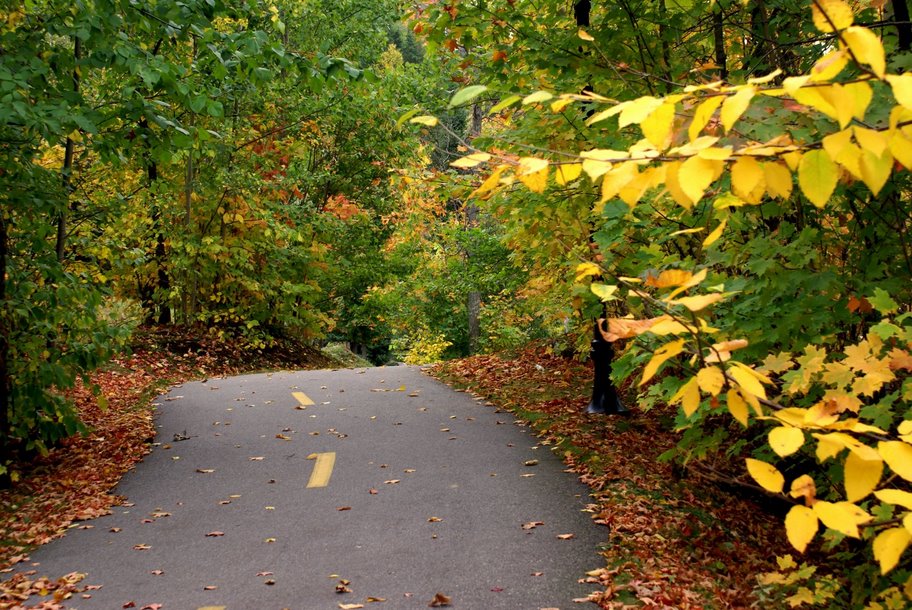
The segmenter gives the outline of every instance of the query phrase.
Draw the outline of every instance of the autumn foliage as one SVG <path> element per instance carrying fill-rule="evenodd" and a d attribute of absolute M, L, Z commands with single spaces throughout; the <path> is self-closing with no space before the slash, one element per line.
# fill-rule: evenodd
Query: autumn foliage
<path fill-rule="evenodd" d="M 783 559 L 781 574 L 760 579 L 761 587 L 779 586 L 790 604 L 856 604 L 873 608 L 908 606 L 912 567 L 907 550 L 912 539 L 912 423 L 907 420 L 912 388 L 908 229 L 912 131 L 912 75 L 890 67 L 882 36 L 857 22 L 852 6 L 840 0 L 814 0 L 810 9 L 813 25 L 827 42 L 805 74 L 789 75 L 778 69 L 737 84 L 706 80 L 666 94 L 617 101 L 595 92 L 559 93 L 545 89 L 522 95 L 502 95 L 490 112 L 512 114 L 516 125 L 504 141 L 524 137 L 537 147 L 485 145 L 501 141 L 498 133 L 467 145 L 466 155 L 452 164 L 460 169 L 487 169 L 472 193 L 499 214 L 518 205 L 508 220 L 517 239 L 532 239 L 548 219 L 556 232 L 577 223 L 576 239 L 557 246 L 572 277 L 579 309 L 605 308 L 604 335 L 622 351 L 615 375 L 637 374 L 639 406 L 647 410 L 664 403 L 681 406 L 675 423 L 682 433 L 677 457 L 695 468 L 735 458 L 759 489 L 791 505 L 784 520 L 786 538 L 798 553 L 822 550 L 840 560 L 820 559 L 820 573 Z M 494 91 L 487 85 L 472 85 L 455 94 L 453 104 L 471 103 Z M 596 39 L 581 28 L 579 44 L 598 52 Z M 563 208 L 584 205 L 582 218 L 561 216 Z M 434 116 L 411 116 L 413 123 L 435 125 Z M 563 136 L 568 122 L 578 126 L 576 136 Z M 743 431 L 732 429 L 720 415 L 727 413 Z"/>

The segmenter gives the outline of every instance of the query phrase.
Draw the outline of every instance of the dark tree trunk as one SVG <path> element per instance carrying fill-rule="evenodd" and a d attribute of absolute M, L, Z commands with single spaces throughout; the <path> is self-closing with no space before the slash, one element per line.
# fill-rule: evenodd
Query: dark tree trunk
<path fill-rule="evenodd" d="M 717 1 L 713 10 L 713 23 L 715 62 L 719 71 L 719 76 L 722 81 L 728 78 L 727 59 L 725 48 L 724 32 L 723 11 L 721 7 Z"/>
<path fill-rule="evenodd" d="M 898 49 L 901 51 L 907 51 L 912 50 L 912 23 L 910 23 L 910 13 L 907 0 L 892 0 L 892 7 L 896 24 L 898 39 Z"/>
<path fill-rule="evenodd" d="M 6 221 L 0 214 L 0 465 L 6 466 L 11 458 L 11 425 L 10 412 L 11 408 L 10 385 L 8 361 L 9 355 L 9 315 L 7 309 L 6 281 L 8 250 L 8 231 Z M 11 484 L 10 475 L 6 473 L 0 477 L 0 488 L 6 488 Z"/>
<path fill-rule="evenodd" d="M 72 191 L 71 178 L 75 144 L 72 138 L 66 137 L 65 150 L 62 174 L 64 193 L 67 199 L 58 217 L 56 240 L 56 252 L 57 260 L 62 263 L 64 259 L 67 233 L 67 219 L 70 195 Z M 77 64 L 81 56 L 81 42 L 77 36 L 74 40 L 74 58 Z M 78 93 L 80 86 L 80 80 L 78 69 L 74 69 L 72 77 L 73 81 L 73 91 Z"/>

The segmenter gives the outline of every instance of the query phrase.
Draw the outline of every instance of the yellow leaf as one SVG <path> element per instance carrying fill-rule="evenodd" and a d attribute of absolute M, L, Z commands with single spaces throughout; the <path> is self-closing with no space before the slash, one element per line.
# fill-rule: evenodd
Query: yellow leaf
<path fill-rule="evenodd" d="M 546 166 L 542 169 L 533 173 L 524 173 L 519 175 L 519 180 L 524 184 L 532 191 L 538 193 L 543 193 L 546 189 L 549 172 L 548 167 Z"/>
<path fill-rule="evenodd" d="M 552 112 L 558 113 L 571 104 L 576 101 L 569 97 L 561 97 L 561 98 L 551 103 L 550 107 Z"/>
<path fill-rule="evenodd" d="M 666 180 L 665 185 L 669 193 L 677 204 L 687 209 L 691 208 L 693 203 L 689 197 L 682 189 L 679 180 L 679 170 L 682 162 L 677 161 L 665 164 L 666 170 Z"/>
<path fill-rule="evenodd" d="M 883 132 L 858 126 L 857 125 L 852 127 L 852 130 L 856 140 L 861 147 L 866 150 L 872 152 L 876 155 L 882 154 L 888 147 L 888 136 Z"/>
<path fill-rule="evenodd" d="M 838 49 L 828 53 L 819 59 L 811 69 L 809 76 L 811 82 L 831 82 L 837 77 L 848 64 L 848 53 L 843 49 Z"/>
<path fill-rule="evenodd" d="M 810 87 L 798 90 L 793 95 L 794 99 L 802 104 L 813 108 L 835 120 L 838 118 L 838 113 L 829 100 L 829 96 L 825 96 L 821 94 L 821 89 L 825 89 L 825 87 Z"/>
<path fill-rule="evenodd" d="M 584 159 L 581 166 L 582 169 L 593 181 L 600 177 L 612 169 L 613 165 L 611 162 L 593 159 Z"/>
<path fill-rule="evenodd" d="M 826 87 L 818 87 L 817 90 L 822 97 L 828 101 L 835 111 L 837 120 L 841 129 L 844 129 L 851 121 L 855 113 L 855 105 L 854 101 L 842 85 L 837 83 L 833 83 Z"/>
<path fill-rule="evenodd" d="M 426 115 L 413 117 L 409 122 L 412 123 L 419 124 L 431 127 L 437 126 L 438 122 L 437 117 Z"/>
<path fill-rule="evenodd" d="M 724 230 L 727 225 L 727 218 L 723 218 L 717 227 L 706 237 L 702 243 L 702 248 L 707 248 L 718 240 L 721 236 Z"/>
<path fill-rule="evenodd" d="M 843 90 L 847 95 L 847 99 L 852 102 L 853 112 L 853 116 L 859 120 L 864 120 L 867 109 L 873 97 L 873 90 L 867 82 L 861 81 L 859 82 L 849 83 L 842 86 Z"/>
<path fill-rule="evenodd" d="M 535 174 L 548 167 L 549 163 L 547 159 L 543 159 L 530 157 L 519 158 L 519 169 L 521 170 L 520 174 Z"/>
<path fill-rule="evenodd" d="M 721 369 L 716 366 L 707 366 L 699 371 L 696 377 L 701 390 L 716 397 L 721 391 L 725 383 L 725 378 Z"/>
<path fill-rule="evenodd" d="M 908 72 L 901 75 L 887 75 L 886 79 L 892 87 L 893 94 L 897 102 L 902 106 L 908 109 L 912 110 L 912 73 Z"/>
<path fill-rule="evenodd" d="M 665 102 L 656 109 L 644 120 L 640 124 L 641 129 L 645 138 L 659 150 L 665 149 L 670 144 L 675 115 L 675 104 Z"/>
<path fill-rule="evenodd" d="M 683 351 L 685 343 L 685 339 L 679 339 L 670 342 L 662 346 L 655 351 L 651 359 L 644 368 L 643 374 L 639 386 L 643 385 L 654 376 L 660 366 L 669 359 L 679 354 Z"/>
<path fill-rule="evenodd" d="M 491 159 L 491 155 L 483 152 L 479 152 L 467 155 L 450 163 L 451 166 L 459 168 L 471 168 L 488 161 Z"/>
<path fill-rule="evenodd" d="M 584 30 L 579 28 L 578 33 L 578 37 L 583 40 L 588 41 L 594 41 L 594 38 Z"/>
<path fill-rule="evenodd" d="M 601 275 L 601 268 L 594 264 L 589 262 L 585 262 L 578 265 L 576 269 L 576 282 L 579 282 L 588 277 Z"/>
<path fill-rule="evenodd" d="M 803 155 L 798 170 L 799 185 L 802 191 L 811 202 L 818 207 L 823 207 L 829 200 L 838 182 L 838 168 L 825 150 L 812 150 Z"/>
<path fill-rule="evenodd" d="M 681 386 L 668 402 L 668 404 L 674 404 L 680 402 L 685 415 L 690 418 L 700 405 L 700 388 L 696 377 L 692 377 L 688 382 Z"/>
<path fill-rule="evenodd" d="M 730 159 L 733 153 L 733 149 L 730 147 L 712 147 L 702 149 L 697 152 L 698 157 L 709 160 L 724 161 Z"/>
<path fill-rule="evenodd" d="M 557 184 L 562 186 L 574 181 L 581 175 L 582 169 L 582 164 L 576 163 L 570 164 L 562 164 L 557 166 L 555 177 Z"/>
<path fill-rule="evenodd" d="M 639 176 L 637 163 L 631 162 L 626 162 L 612 168 L 603 178 L 600 201 L 605 202 L 617 196 L 620 190 Z"/>
<path fill-rule="evenodd" d="M 711 294 L 686 297 L 667 301 L 672 305 L 682 305 L 691 311 L 699 311 L 714 303 L 724 300 L 725 295 L 720 293 L 713 293 Z"/>
<path fill-rule="evenodd" d="M 875 196 L 878 194 L 889 178 L 891 174 L 893 166 L 893 156 L 889 150 L 885 150 L 882 154 L 878 155 L 869 150 L 863 150 L 860 159 L 860 167 L 862 178 L 864 182 Z"/>
<path fill-rule="evenodd" d="M 736 390 L 729 390 L 726 395 L 728 409 L 733 418 L 746 428 L 748 425 L 748 419 L 749 413 L 747 404 Z"/>
<path fill-rule="evenodd" d="M 770 195 L 782 199 L 788 199 L 791 194 L 793 186 L 792 176 L 790 171 L 785 165 L 775 162 L 763 163 L 764 180 Z"/>
<path fill-rule="evenodd" d="M 853 452 L 846 457 L 844 469 L 844 482 L 847 500 L 854 502 L 860 501 L 872 493 L 880 481 L 883 471 L 883 464 L 881 460 L 872 461 L 863 459 Z"/>
<path fill-rule="evenodd" d="M 742 199 L 750 200 L 750 194 L 764 179 L 764 172 L 762 167 L 758 161 L 752 157 L 741 157 L 731 166 L 731 181 L 733 193 Z"/>
<path fill-rule="evenodd" d="M 643 96 L 625 104 L 624 109 L 619 113 L 618 123 L 620 128 L 633 124 L 639 124 L 664 103 L 662 99 L 650 96 Z"/>
<path fill-rule="evenodd" d="M 910 492 L 894 489 L 882 489 L 874 492 L 874 495 L 883 502 L 900 506 L 912 510 L 912 492 Z"/>
<path fill-rule="evenodd" d="M 851 145 L 852 129 L 845 129 L 831 134 L 824 137 L 822 142 L 823 148 L 829 155 L 833 159 L 838 159 L 843 150 L 848 146 Z"/>
<path fill-rule="evenodd" d="M 746 458 L 746 463 L 748 471 L 753 479 L 763 488 L 773 493 L 782 493 L 784 486 L 784 476 L 772 465 L 762 461 L 750 458 Z"/>
<path fill-rule="evenodd" d="M 902 441 L 882 441 L 878 443 L 878 452 L 891 469 L 898 475 L 907 481 L 912 481 L 912 446 Z"/>
<path fill-rule="evenodd" d="M 619 190 L 618 195 L 630 208 L 634 207 L 649 188 L 653 186 L 655 175 L 660 170 L 664 172 L 664 168 L 656 168 L 652 167 L 641 173 L 633 172 L 633 178 L 628 180 L 623 179 L 624 183 Z M 613 176 L 614 171 L 603 179 L 603 181 L 609 181 Z M 605 193 L 605 186 L 603 183 L 603 197 Z"/>
<path fill-rule="evenodd" d="M 908 169 L 912 169 L 912 140 L 907 139 L 900 131 L 895 131 L 891 137 L 889 143 L 889 149 L 896 160 Z"/>
<path fill-rule="evenodd" d="M 758 378 L 746 370 L 738 367 L 730 367 L 727 372 L 744 392 L 746 394 L 766 399 L 766 392 Z"/>
<path fill-rule="evenodd" d="M 551 100 L 554 96 L 550 93 L 546 91 L 541 90 L 533 93 L 525 97 L 522 101 L 522 105 L 527 105 L 535 103 L 540 103 L 545 102 Z"/>
<path fill-rule="evenodd" d="M 788 539 L 794 548 L 803 553 L 816 534 L 819 528 L 818 519 L 813 509 L 800 505 L 796 505 L 791 508 L 785 519 L 785 526 Z"/>
<path fill-rule="evenodd" d="M 724 127 L 726 133 L 731 130 L 735 123 L 746 110 L 755 94 L 755 88 L 752 86 L 746 86 L 733 95 L 726 98 L 722 105 L 720 115 L 720 119 Z"/>
<path fill-rule="evenodd" d="M 814 481 L 809 475 L 805 474 L 800 476 L 793 480 L 790 488 L 789 495 L 794 498 L 804 498 L 805 504 L 810 506 L 813 502 L 816 495 L 816 485 Z"/>
<path fill-rule="evenodd" d="M 647 276 L 646 285 L 657 288 L 663 288 L 687 285 L 695 276 L 689 271 L 677 269 L 668 269 L 660 273 L 657 277 L 650 275 Z"/>
<path fill-rule="evenodd" d="M 805 440 L 804 433 L 801 429 L 789 426 L 780 426 L 771 430 L 768 435 L 768 441 L 770 446 L 777 455 L 784 457 L 791 455 L 800 449 L 803 445 Z"/>
<path fill-rule="evenodd" d="M 719 171 L 723 167 L 723 162 L 703 159 L 699 157 L 691 157 L 682 163 L 678 171 L 678 182 L 683 192 L 693 204 L 702 198 L 705 191 L 716 179 Z"/>
<path fill-rule="evenodd" d="M 852 25 L 854 17 L 852 9 L 847 3 L 842 0 L 816 0 L 812 5 L 812 16 L 814 24 L 821 32 L 829 33 L 838 30 L 842 30 Z"/>
<path fill-rule="evenodd" d="M 844 30 L 841 35 L 856 59 L 863 64 L 867 64 L 879 78 L 883 78 L 885 74 L 886 64 L 884 48 L 880 39 L 875 33 L 866 28 L 858 26 L 851 26 Z"/>
<path fill-rule="evenodd" d="M 500 165 L 473 193 L 474 196 L 481 196 L 495 189 L 500 183 L 501 176 L 508 167 L 505 165 Z"/>
<path fill-rule="evenodd" d="M 695 112 L 694 117 L 688 129 L 688 136 L 691 141 L 695 140 L 699 134 L 709 121 L 716 110 L 726 98 L 726 96 L 720 95 L 714 95 L 701 102 Z"/>
<path fill-rule="evenodd" d="M 834 503 L 823 501 L 818 501 L 814 504 L 813 509 L 820 521 L 827 527 L 852 538 L 861 538 L 857 526 L 871 520 L 871 516 L 854 504 L 847 502 L 838 502 Z"/>
<path fill-rule="evenodd" d="M 901 556 L 912 540 L 912 534 L 904 527 L 897 527 L 888 529 L 880 532 L 874 540 L 872 546 L 875 559 L 879 562 L 882 575 L 892 570 L 898 563 Z"/>

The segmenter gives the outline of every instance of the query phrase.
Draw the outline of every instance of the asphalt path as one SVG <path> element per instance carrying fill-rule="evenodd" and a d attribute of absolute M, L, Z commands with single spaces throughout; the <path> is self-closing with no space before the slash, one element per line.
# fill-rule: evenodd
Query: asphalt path
<path fill-rule="evenodd" d="M 605 565 L 597 552 L 605 534 L 584 511 L 588 498 L 586 490 L 559 460 L 511 416 L 465 393 L 456 392 L 411 366 L 329 371 L 282 372 L 206 380 L 179 386 L 157 400 L 157 443 L 151 453 L 115 490 L 129 501 L 111 515 L 73 526 L 66 536 L 33 552 L 32 562 L 17 567 L 55 577 L 74 571 L 87 574 L 82 584 L 93 587 L 65 603 L 67 608 L 112 610 L 127 607 L 175 610 L 206 608 L 232 610 L 328 610 L 363 605 L 374 610 L 424 608 L 441 592 L 455 609 L 529 609 L 581 607 L 571 600 L 586 596 L 594 586 L 579 583 L 585 572 Z"/>

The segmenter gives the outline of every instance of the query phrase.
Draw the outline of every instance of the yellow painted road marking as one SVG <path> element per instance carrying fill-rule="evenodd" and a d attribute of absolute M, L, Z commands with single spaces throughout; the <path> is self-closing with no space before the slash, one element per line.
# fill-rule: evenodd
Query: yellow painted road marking
<path fill-rule="evenodd" d="M 307 457 L 308 460 L 314 459 L 316 462 L 312 473 L 306 488 L 314 488 L 325 487 L 328 485 L 332 472 L 336 456 L 335 452 L 325 452 L 327 453 L 312 454 Z"/>
<path fill-rule="evenodd" d="M 310 406 L 315 404 L 307 395 L 302 392 L 293 392 L 292 394 L 297 400 L 301 406 Z"/>

